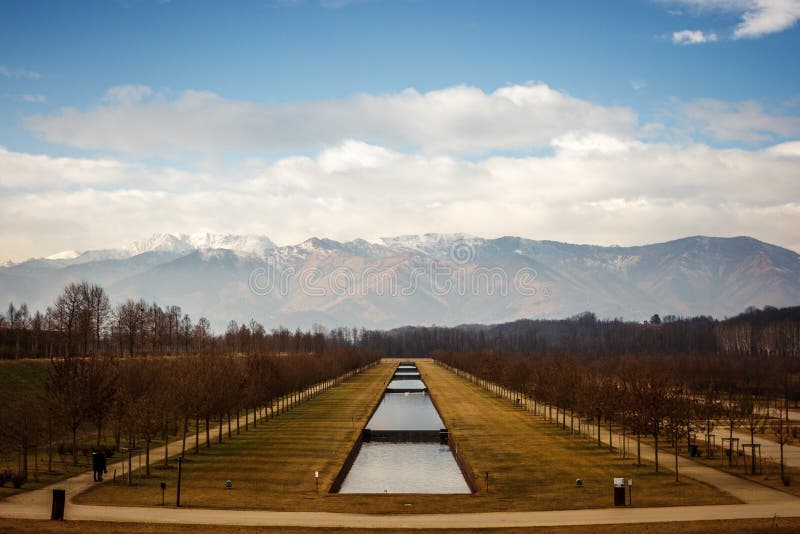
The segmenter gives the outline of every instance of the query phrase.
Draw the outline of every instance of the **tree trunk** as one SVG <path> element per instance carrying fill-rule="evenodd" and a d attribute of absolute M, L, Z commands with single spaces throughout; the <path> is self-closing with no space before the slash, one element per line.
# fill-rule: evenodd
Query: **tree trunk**
<path fill-rule="evenodd" d="M 679 482 L 679 478 L 678 463 L 679 460 L 678 435 L 676 430 L 675 435 L 675 442 L 676 444 L 674 453 L 675 467 L 675 482 Z"/>
<path fill-rule="evenodd" d="M 183 427 L 182 438 L 181 457 L 185 457 L 186 446 L 186 442 L 189 422 L 188 417 L 184 417 L 184 422 Z"/>
<path fill-rule="evenodd" d="M 601 438 L 601 419 L 598 415 L 597 426 L 597 444 L 598 448 L 602 447 Z"/>
<path fill-rule="evenodd" d="M 73 465 L 77 465 L 77 426 L 73 425 L 72 432 L 72 445 L 73 451 L 72 449 L 73 457 Z"/>
<path fill-rule="evenodd" d="M 102 415 L 98 417 L 97 424 L 97 436 L 96 445 L 99 449 L 101 443 L 102 429 L 103 419 Z"/>
<path fill-rule="evenodd" d="M 150 450 L 151 438 L 148 432 L 145 440 L 146 444 L 145 447 L 146 451 L 145 455 L 146 459 L 146 478 L 150 478 L 151 474 L 150 467 Z"/>
<path fill-rule="evenodd" d="M 734 442 L 732 441 L 733 437 L 732 438 L 733 433 L 734 421 L 732 420 L 730 421 L 729 436 L 729 450 L 728 448 L 729 454 L 728 453 L 729 461 L 729 466 L 730 468 L 732 464 L 733 454 L 732 444 Z"/>
<path fill-rule="evenodd" d="M 655 448 L 654 446 L 655 456 L 655 470 L 657 474 L 659 472 L 658 451 L 658 435 L 657 432 L 654 436 Z"/>
<path fill-rule="evenodd" d="M 164 422 L 163 434 L 165 455 L 164 456 L 164 467 L 167 468 L 169 467 L 168 458 L 169 458 L 168 449 L 169 436 L 168 435 L 168 423 L 165 417 Z"/>
<path fill-rule="evenodd" d="M 52 472 L 52 458 L 53 445 L 52 422 L 52 416 L 48 415 L 48 472 Z"/>

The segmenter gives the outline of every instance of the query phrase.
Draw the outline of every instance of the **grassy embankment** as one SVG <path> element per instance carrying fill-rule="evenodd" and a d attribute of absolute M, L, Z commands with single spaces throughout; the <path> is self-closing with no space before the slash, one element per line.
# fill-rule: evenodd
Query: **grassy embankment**
<path fill-rule="evenodd" d="M 606 448 L 599 448 L 586 440 L 577 439 L 562 430 L 556 425 L 541 421 L 522 408 L 517 408 L 430 361 L 420 361 L 418 365 L 447 425 L 469 463 L 481 487 L 485 487 L 485 473 L 489 471 L 489 495 L 486 499 L 495 503 L 494 509 L 520 510 L 573 509 L 613 506 L 613 477 L 622 477 L 634 479 L 633 505 L 638 507 L 676 505 L 729 504 L 739 502 L 709 485 L 684 477 L 676 484 L 672 472 L 655 473 L 652 463 L 644 463 L 638 467 L 634 459 L 621 459 Z M 584 487 L 576 487 L 575 482 L 580 477 Z"/>
<path fill-rule="evenodd" d="M 611 506 L 612 476 L 635 477 L 634 506 L 731 503 L 736 501 L 710 487 L 688 479 L 676 485 L 670 473 L 654 474 L 651 466 L 639 467 L 570 437 L 499 400 L 432 363 L 419 363 L 428 385 L 478 479 L 483 484 L 485 471 L 490 471 L 490 492 L 473 495 L 331 495 L 327 490 L 381 392 L 393 364 L 385 363 L 327 392 L 272 421 L 189 459 L 185 466 L 182 491 L 182 505 L 192 507 L 385 513 L 437 513 L 474 511 L 569 509 Z M 112 505 L 161 505 L 160 481 L 167 482 L 167 505 L 175 505 L 175 471 L 161 473 L 130 488 L 123 485 L 104 484 L 79 497 L 79 502 Z M 320 470 L 320 494 L 314 492 L 313 471 Z M 234 487 L 226 491 L 223 481 L 231 478 Z M 583 478 L 584 488 L 575 488 L 575 478 Z"/>
<path fill-rule="evenodd" d="M 201 507 L 286 510 L 297 509 L 347 509 L 348 503 L 330 499 L 326 493 L 382 392 L 384 385 L 391 375 L 394 365 L 384 362 L 271 420 L 227 440 L 208 449 L 202 447 L 199 455 L 188 453 L 183 467 L 181 505 L 185 507 Z M 105 483 L 78 497 L 78 502 L 115 505 L 161 505 L 160 482 L 167 483 L 167 504 L 175 506 L 177 471 L 156 472 L 151 479 L 135 478 L 135 485 L 129 488 L 123 483 Z M 315 491 L 314 471 L 319 471 L 319 495 Z M 225 489 L 226 480 L 232 480 L 232 489 Z"/>

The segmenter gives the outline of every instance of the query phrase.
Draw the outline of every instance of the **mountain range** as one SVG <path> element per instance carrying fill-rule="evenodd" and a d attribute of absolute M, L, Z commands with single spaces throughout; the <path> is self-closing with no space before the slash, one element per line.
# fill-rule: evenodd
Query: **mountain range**
<path fill-rule="evenodd" d="M 0 267 L 0 302 L 26 303 L 33 309 L 45 310 L 67 282 L 85 280 L 104 286 L 114 303 L 132 297 L 180 306 L 195 319 L 205 315 L 219 332 L 232 319 L 242 323 L 254 318 L 268 327 L 359 326 L 380 328 L 428 324 L 447 325 L 502 322 L 522 318 L 562 318 L 589 310 L 604 318 L 644 319 L 653 314 L 731 316 L 750 306 L 787 306 L 800 304 L 800 254 L 748 237 L 689 237 L 668 242 L 629 247 L 584 245 L 510 237 L 488 239 L 460 234 L 427 234 L 342 242 L 314 237 L 294 246 L 277 246 L 266 236 L 207 234 L 157 234 L 116 249 L 65 252 Z"/>

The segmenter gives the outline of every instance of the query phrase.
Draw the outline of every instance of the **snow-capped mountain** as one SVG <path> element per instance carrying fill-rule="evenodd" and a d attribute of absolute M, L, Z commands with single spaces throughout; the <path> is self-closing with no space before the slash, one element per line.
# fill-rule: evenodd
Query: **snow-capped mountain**
<path fill-rule="evenodd" d="M 0 302 L 27 302 L 32 308 L 45 309 L 67 282 L 84 279 L 104 285 L 114 301 L 141 297 L 163 305 L 178 304 L 195 318 L 204 315 L 220 330 L 229 320 L 246 321 L 253 317 L 268 326 L 306 327 L 317 321 L 328 326 L 351 325 L 390 327 L 406 324 L 450 324 L 505 321 L 525 317 L 563 317 L 590 310 L 602 317 L 645 318 L 654 313 L 682 315 L 706 314 L 721 317 L 737 313 L 751 305 L 787 306 L 800 304 L 800 256 L 795 252 L 747 237 L 724 238 L 694 237 L 635 247 L 605 247 L 507 237 L 488 239 L 462 234 L 423 234 L 344 242 L 314 237 L 299 244 L 277 247 L 268 237 L 213 234 L 157 234 L 119 248 L 81 252 L 70 251 L 0 267 Z"/>

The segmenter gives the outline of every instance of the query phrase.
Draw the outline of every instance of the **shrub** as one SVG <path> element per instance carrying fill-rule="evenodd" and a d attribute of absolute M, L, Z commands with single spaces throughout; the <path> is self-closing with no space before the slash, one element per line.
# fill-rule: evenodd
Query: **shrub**
<path fill-rule="evenodd" d="M 0 487 L 4 486 L 6 482 L 10 482 L 12 479 L 13 473 L 9 470 L 7 469 L 1 472 L 0 473 Z"/>

